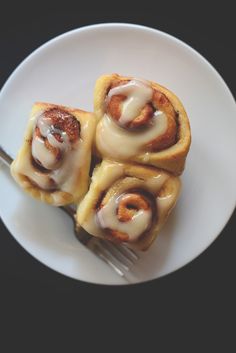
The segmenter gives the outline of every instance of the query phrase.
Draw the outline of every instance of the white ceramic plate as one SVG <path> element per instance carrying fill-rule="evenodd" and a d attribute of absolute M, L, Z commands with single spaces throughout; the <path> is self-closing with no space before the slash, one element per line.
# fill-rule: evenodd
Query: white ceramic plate
<path fill-rule="evenodd" d="M 236 108 L 234 100 L 228 88 L 217 72 L 203 57 L 190 47 L 179 40 L 160 31 L 136 25 L 124 24 L 102 24 L 82 28 L 66 33 L 50 41 L 31 54 L 13 73 L 1 91 L 0 100 L 0 115 L 1 121 L 0 138 L 2 146 L 14 157 L 21 144 L 25 127 L 32 104 L 36 101 L 43 101 L 62 104 L 92 110 L 93 89 L 96 78 L 102 74 L 116 72 L 121 74 L 141 77 L 154 80 L 173 90 L 181 99 L 189 115 L 193 139 L 184 174 L 182 195 L 168 222 L 150 250 L 142 254 L 140 261 L 135 270 L 135 282 L 141 282 L 168 274 L 186 264 L 206 249 L 221 231 L 228 220 L 235 206 L 236 194 L 236 165 L 235 161 L 236 141 Z M 11 179 L 7 170 L 2 168 L 0 172 L 0 183 L 1 187 L 0 208 L 2 219 L 17 241 L 31 254 L 40 261 L 55 270 L 68 276 L 85 281 L 104 284 L 121 284 L 125 282 L 115 274 L 100 260 L 78 243 L 73 234 L 71 221 L 60 210 L 38 202 L 25 195 Z"/>

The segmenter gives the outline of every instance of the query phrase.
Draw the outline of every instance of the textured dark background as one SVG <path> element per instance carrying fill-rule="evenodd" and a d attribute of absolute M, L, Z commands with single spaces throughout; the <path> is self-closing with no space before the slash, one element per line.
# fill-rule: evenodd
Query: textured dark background
<path fill-rule="evenodd" d="M 70 323 L 72 317 L 76 318 L 77 325 L 81 325 L 94 334 L 94 324 L 97 328 L 105 310 L 108 319 L 103 328 L 105 335 L 114 336 L 115 343 L 120 342 L 117 337 L 128 337 L 129 325 L 131 319 L 139 320 L 141 313 L 144 318 L 134 336 L 128 338 L 134 339 L 140 337 L 140 348 L 146 348 L 151 338 L 158 334 L 158 327 L 161 323 L 163 331 L 177 330 L 181 320 L 185 322 L 185 329 L 179 337 L 193 336 L 192 346 L 200 349 L 202 340 L 207 338 L 216 343 L 225 331 L 228 337 L 222 344 L 226 352 L 232 327 L 228 324 L 235 315 L 235 238 L 236 222 L 234 213 L 230 221 L 215 242 L 195 260 L 180 270 L 163 278 L 143 284 L 126 287 L 112 287 L 92 285 L 67 278 L 47 268 L 32 257 L 20 247 L 2 224 L 0 228 L 0 305 L 6 309 L 8 319 L 3 324 L 10 329 L 19 318 L 17 314 L 21 308 L 32 313 L 32 318 L 39 307 L 43 308 L 41 314 L 48 320 L 54 316 L 64 328 L 65 322 L 60 323 L 62 310 L 66 309 L 68 319 L 65 323 Z M 209 60 L 223 77 L 234 95 L 236 91 L 235 64 L 236 60 L 235 41 L 235 14 L 228 2 L 208 6 L 195 2 L 184 5 L 179 2 L 168 3 L 161 1 L 150 5 L 146 2 L 132 7 L 118 2 L 95 5 L 91 3 L 67 3 L 53 5 L 49 1 L 46 7 L 39 2 L 24 7 L 21 3 L 1 8 L 0 35 L 1 50 L 0 61 L 0 86 L 2 86 L 15 67 L 31 52 L 46 41 L 66 31 L 89 24 L 105 22 L 127 22 L 141 24 L 156 28 L 178 37 L 193 47 Z M 118 319 L 123 321 L 121 329 L 114 333 L 111 323 L 115 326 Z M 100 316 L 89 322 L 87 314 L 94 312 Z M 98 348 L 102 346 L 101 335 L 97 339 Z M 144 327 L 148 327 L 148 335 L 144 336 Z M 192 325 L 198 321 L 197 332 Z M 24 315 L 20 315 L 20 321 L 24 322 Z M 153 316 L 155 324 L 149 322 Z M 116 310 L 121 304 L 122 310 Z M 170 343 L 167 339 L 166 346 Z M 214 334 L 212 328 L 214 324 Z"/>

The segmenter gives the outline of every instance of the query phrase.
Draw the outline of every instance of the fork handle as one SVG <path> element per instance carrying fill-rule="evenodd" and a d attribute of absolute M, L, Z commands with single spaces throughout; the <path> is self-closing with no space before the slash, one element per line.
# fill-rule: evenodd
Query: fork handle
<path fill-rule="evenodd" d="M 67 215 L 71 217 L 74 223 L 75 223 L 75 212 L 76 214 L 75 210 L 72 205 L 67 205 L 63 206 L 59 206 L 59 208 L 67 214 Z"/>
<path fill-rule="evenodd" d="M 3 162 L 6 166 L 10 167 L 11 164 L 13 160 L 3 149 L 0 145 L 0 161 Z"/>

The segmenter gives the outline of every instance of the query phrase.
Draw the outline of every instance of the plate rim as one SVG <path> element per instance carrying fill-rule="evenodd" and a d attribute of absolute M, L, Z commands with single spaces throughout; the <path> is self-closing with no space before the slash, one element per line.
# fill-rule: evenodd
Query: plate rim
<path fill-rule="evenodd" d="M 192 50 L 194 53 L 196 55 L 207 64 L 212 71 L 218 76 L 224 85 L 229 94 L 235 103 L 236 103 L 233 95 L 227 84 L 221 75 L 211 63 L 200 53 L 194 48 L 189 45 L 182 40 L 168 33 L 155 28 L 143 25 L 133 23 L 117 22 L 106 22 L 102 23 L 87 25 L 75 28 L 68 31 L 62 33 L 52 38 L 45 42 L 35 49 L 20 62 L 8 77 L 2 87 L 0 91 L 0 97 L 2 92 L 7 86 L 10 82 L 13 76 L 20 70 L 23 65 L 27 64 L 27 61 L 37 54 L 37 52 L 49 46 L 52 42 L 56 42 L 71 35 L 78 32 L 82 32 L 87 30 L 99 28 L 116 26 L 125 28 L 126 27 L 134 28 L 148 31 L 154 33 L 158 33 L 163 36 L 175 41 L 186 48 Z"/>

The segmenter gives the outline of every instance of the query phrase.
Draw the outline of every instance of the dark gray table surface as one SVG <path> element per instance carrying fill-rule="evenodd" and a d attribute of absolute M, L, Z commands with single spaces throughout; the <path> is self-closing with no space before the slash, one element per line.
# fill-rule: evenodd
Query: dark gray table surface
<path fill-rule="evenodd" d="M 230 7 L 214 5 L 214 11 L 190 2 L 183 9 L 177 5 L 170 5 L 164 2 L 158 2 L 154 8 L 145 3 L 142 7 L 138 5 L 130 9 L 121 7 L 118 3 L 113 3 L 113 7 L 85 6 L 53 6 L 49 5 L 42 11 L 35 11 L 34 4 L 29 5 L 25 13 L 23 6 L 15 4 L 14 13 L 10 9 L 4 11 L 0 25 L 1 48 L 0 81 L 1 86 L 19 63 L 36 48 L 48 40 L 66 31 L 85 25 L 104 22 L 126 22 L 142 24 L 167 32 L 181 39 L 193 47 L 209 60 L 222 76 L 235 95 L 236 89 L 235 66 L 236 60 L 234 30 L 234 13 Z M 74 298 L 79 294 L 83 298 L 92 301 L 94 290 L 100 298 L 104 295 L 118 293 L 120 300 L 125 302 L 125 295 L 134 302 L 149 296 L 151 303 L 157 298 L 166 302 L 176 303 L 185 301 L 187 307 L 194 303 L 196 299 L 202 303 L 207 301 L 213 313 L 215 307 L 223 313 L 223 308 L 217 303 L 233 303 L 235 295 L 234 283 L 235 271 L 235 238 L 236 222 L 234 213 L 229 222 L 215 242 L 202 254 L 192 262 L 183 268 L 163 278 L 143 284 L 132 286 L 128 288 L 99 286 L 72 280 L 49 269 L 30 256 L 14 239 L 9 233 L 3 224 L 1 224 L 0 249 L 0 277 L 1 287 L 0 296 L 4 295 L 12 301 L 16 294 L 22 299 L 29 292 L 33 298 L 45 298 L 46 293 L 50 298 L 65 294 Z"/>

